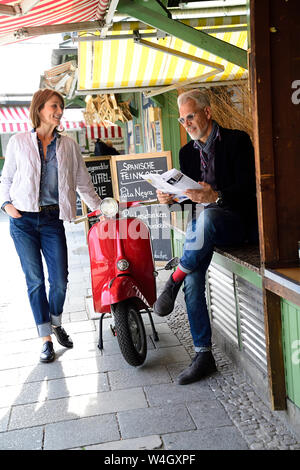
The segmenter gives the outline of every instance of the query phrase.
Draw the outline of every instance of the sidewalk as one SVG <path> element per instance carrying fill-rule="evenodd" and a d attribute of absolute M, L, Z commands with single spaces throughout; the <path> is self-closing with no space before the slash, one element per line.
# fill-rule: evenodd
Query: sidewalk
<path fill-rule="evenodd" d="M 27 298 L 25 283 L 8 229 L 8 218 L 0 213 L 1 255 L 0 285 L 1 289 L 0 306 L 0 449 L 30 450 L 77 449 L 133 450 L 138 449 L 190 450 L 211 449 L 300 449 L 300 444 L 276 413 L 269 410 L 256 394 L 254 389 L 216 347 L 214 352 L 219 371 L 203 381 L 185 386 L 175 385 L 175 378 L 182 369 L 190 363 L 192 351 L 188 325 L 181 303 L 176 307 L 175 316 L 161 319 L 153 315 L 160 340 L 154 343 L 148 317 L 144 316 L 148 338 L 148 354 L 144 365 L 138 368 L 129 367 L 120 353 L 116 338 L 112 336 L 110 328 L 111 318 L 104 319 L 104 348 L 102 352 L 97 348 L 98 332 L 98 315 L 92 311 L 89 261 L 83 225 L 66 224 L 69 253 L 69 284 L 63 319 L 64 326 L 74 341 L 74 348 L 68 351 L 53 340 L 57 358 L 51 365 L 38 363 L 41 347 Z M 163 271 L 159 278 L 159 284 L 167 274 Z M 181 315 L 179 321 L 174 320 L 179 310 Z"/>

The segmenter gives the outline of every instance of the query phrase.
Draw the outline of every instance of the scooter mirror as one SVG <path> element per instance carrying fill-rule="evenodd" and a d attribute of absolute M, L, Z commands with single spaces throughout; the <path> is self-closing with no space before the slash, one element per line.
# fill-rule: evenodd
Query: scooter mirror
<path fill-rule="evenodd" d="M 165 265 L 164 269 L 166 270 L 170 270 L 176 267 L 179 263 L 179 257 L 175 257 L 168 261 L 169 262 Z"/>

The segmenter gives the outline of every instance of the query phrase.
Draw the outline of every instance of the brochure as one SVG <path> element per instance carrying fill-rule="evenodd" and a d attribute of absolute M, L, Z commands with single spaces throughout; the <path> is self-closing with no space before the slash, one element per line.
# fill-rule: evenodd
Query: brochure
<path fill-rule="evenodd" d="M 189 198 L 183 193 L 188 189 L 201 189 L 202 186 L 187 176 L 182 173 L 178 170 L 174 168 L 170 170 L 161 174 L 148 173 L 140 176 L 156 188 L 165 193 L 174 194 L 173 200 L 177 202 L 181 202 Z"/>

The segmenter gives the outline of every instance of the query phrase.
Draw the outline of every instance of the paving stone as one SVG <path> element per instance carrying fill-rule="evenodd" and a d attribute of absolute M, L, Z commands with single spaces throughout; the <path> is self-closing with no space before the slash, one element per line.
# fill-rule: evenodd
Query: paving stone
<path fill-rule="evenodd" d="M 0 370 L 3 370 L 19 368 L 28 366 L 36 364 L 40 354 L 41 345 L 40 348 L 35 351 L 13 354 L 2 356 L 2 358 L 0 364 Z"/>
<path fill-rule="evenodd" d="M 127 390 L 105 392 L 94 394 L 51 400 L 41 403 L 37 406 L 34 404 L 15 406 L 12 409 L 9 425 L 9 430 L 25 427 L 34 426 L 61 421 L 65 421 L 80 418 L 126 410 L 147 407 L 147 403 L 142 389 L 137 388 L 130 390 L 129 394 Z"/>
<path fill-rule="evenodd" d="M 0 343 L 0 364 L 2 363 L 2 359 L 6 353 L 7 354 L 15 355 L 13 354 L 32 352 L 36 350 L 36 351 L 40 351 L 41 345 L 41 341 L 38 337 L 34 339 L 21 341 L 20 340 L 16 341 L 13 341 L 9 343 Z"/>
<path fill-rule="evenodd" d="M 86 311 L 84 310 L 80 311 L 72 312 L 70 314 L 70 321 L 75 322 L 80 321 L 84 321 L 88 320 L 88 316 Z"/>
<path fill-rule="evenodd" d="M 153 385 L 145 387 L 145 392 L 150 405 L 151 406 L 158 406 L 166 404 L 175 404 L 187 402 L 200 400 L 210 398 L 212 395 L 211 391 L 207 384 L 196 383 L 183 386 L 172 383 L 173 384 L 169 384 Z"/>
<path fill-rule="evenodd" d="M 10 414 L 10 408 L 8 407 L 4 407 L 6 408 L 0 408 L 0 432 L 6 431 L 8 427 L 8 423 Z M 0 435 L 1 437 L 1 433 Z"/>
<path fill-rule="evenodd" d="M 183 346 L 175 346 L 171 347 L 162 348 L 157 350 L 149 351 L 147 358 L 147 362 L 149 365 L 160 364 L 166 365 L 167 364 L 176 363 L 191 360 L 188 354 Z"/>
<path fill-rule="evenodd" d="M 246 450 L 248 447 L 246 442 L 234 426 L 225 426 L 223 427 L 213 428 L 197 430 L 198 431 L 192 431 L 168 434 L 163 435 L 162 438 L 166 449 L 169 450 L 226 450 Z"/>
<path fill-rule="evenodd" d="M 232 425 L 232 422 L 228 416 L 224 408 L 216 399 L 212 400 L 203 400 L 196 402 L 197 401 L 187 403 L 187 407 L 198 429 L 202 428 L 213 427 L 217 427 L 227 425 Z"/>
<path fill-rule="evenodd" d="M 159 435 L 154 435 L 152 436 L 148 436 L 139 438 L 131 439 L 126 439 L 117 441 L 109 442 L 102 444 L 93 445 L 85 447 L 85 450 L 110 450 L 114 451 L 127 450 L 150 450 L 159 449 L 162 445 L 162 441 Z"/>
<path fill-rule="evenodd" d="M 166 322 L 159 323 L 153 322 L 155 323 L 155 327 L 158 334 L 158 335 L 167 333 L 169 334 L 173 334 L 172 330 Z M 145 326 L 145 330 L 147 334 L 152 334 L 152 328 L 149 320 L 147 316 L 144 316 L 143 318 Z"/>
<path fill-rule="evenodd" d="M 116 354 L 120 354 L 120 348 L 116 337 L 113 337 L 111 333 L 107 339 L 103 339 L 103 347 L 102 351 L 104 356 Z M 147 338 L 147 351 L 152 350 L 154 349 L 154 345 L 150 337 L 148 335 Z"/>
<path fill-rule="evenodd" d="M 109 390 L 109 386 L 106 374 L 99 373 L 97 374 L 84 375 L 84 380 L 81 376 L 58 379 L 48 381 L 48 393 L 47 395 L 48 399 L 54 399 L 73 396 L 88 394 L 92 394 L 107 391 Z"/>
<path fill-rule="evenodd" d="M 195 425 L 190 416 L 187 409 L 184 405 L 171 405 L 173 406 L 154 407 L 143 409 L 120 412 L 118 413 L 118 417 L 122 439 L 124 439 L 155 434 L 162 434 L 172 432 L 195 429 Z"/>
<path fill-rule="evenodd" d="M 112 390 L 128 388 L 139 386 L 143 386 L 151 384 L 164 383 L 170 383 L 171 379 L 166 367 L 162 366 L 152 367 L 146 364 L 144 367 L 134 368 L 124 370 L 113 371 L 108 373 L 110 385 Z"/>
<path fill-rule="evenodd" d="M 68 334 L 85 332 L 90 331 L 94 331 L 95 329 L 95 324 L 93 321 L 89 320 L 87 321 L 77 321 L 69 324 L 68 327 Z M 74 311 L 78 311 L 81 309 L 78 309 Z"/>
<path fill-rule="evenodd" d="M 26 383 L 15 386 L 0 387 L 0 407 L 4 406 L 8 406 L 24 404 L 39 402 L 46 400 L 47 396 L 47 382 L 46 381 L 42 382 Z"/>
<path fill-rule="evenodd" d="M 116 440 L 120 438 L 117 421 L 115 415 L 111 414 L 106 414 L 106 415 L 90 417 L 86 418 L 46 425 L 45 429 L 44 450 L 56 450 L 74 448 L 79 446 L 84 447 L 93 444 L 109 441 Z"/>
<path fill-rule="evenodd" d="M 2 433 L 0 435 L 0 450 L 41 450 L 43 441 L 43 427 L 37 427 L 35 428 L 30 428 Z"/>
<path fill-rule="evenodd" d="M 155 344 L 156 349 L 163 348 L 174 346 L 180 346 L 180 343 L 177 337 L 172 333 L 160 333 L 159 336 L 159 341 L 154 342 Z M 153 336 L 151 333 L 151 337 L 153 340 L 154 341 Z"/>

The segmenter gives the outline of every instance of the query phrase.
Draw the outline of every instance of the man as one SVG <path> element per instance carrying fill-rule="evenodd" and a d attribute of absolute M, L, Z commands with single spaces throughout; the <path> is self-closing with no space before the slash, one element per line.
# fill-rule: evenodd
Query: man
<path fill-rule="evenodd" d="M 112 142 L 111 140 L 106 140 L 108 141 L 104 142 L 100 139 L 98 137 L 95 143 L 95 148 L 94 152 L 95 156 L 115 155 L 119 155 L 119 152 L 113 147 Z"/>
<path fill-rule="evenodd" d="M 188 317 L 196 354 L 190 366 L 178 376 L 177 381 L 182 385 L 197 381 L 216 370 L 216 366 L 211 350 L 211 329 L 205 296 L 205 275 L 211 260 L 215 246 L 238 245 L 247 240 L 257 241 L 257 214 L 254 154 L 250 138 L 246 132 L 222 128 L 212 118 L 212 111 L 208 97 L 196 88 L 178 96 L 179 121 L 185 128 L 192 140 L 181 148 L 179 155 L 180 167 L 182 172 L 199 183 L 199 189 L 187 190 L 186 194 L 192 203 L 200 203 L 202 210 L 198 217 L 194 215 L 187 228 L 184 250 L 179 265 L 168 281 L 154 305 L 154 312 L 160 316 L 165 316 L 172 312 L 177 294 L 183 282 Z M 159 203 L 172 204 L 172 195 L 157 191 Z"/>

